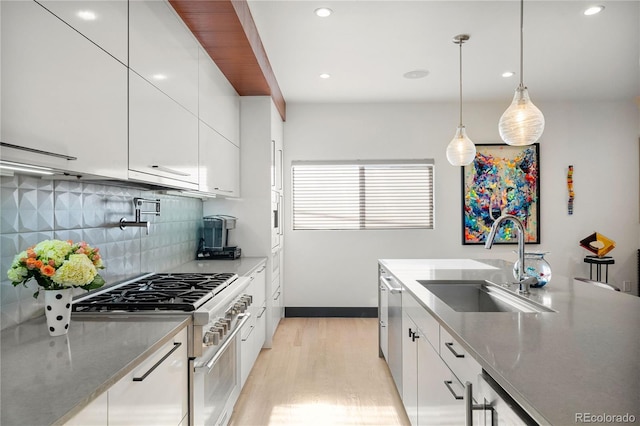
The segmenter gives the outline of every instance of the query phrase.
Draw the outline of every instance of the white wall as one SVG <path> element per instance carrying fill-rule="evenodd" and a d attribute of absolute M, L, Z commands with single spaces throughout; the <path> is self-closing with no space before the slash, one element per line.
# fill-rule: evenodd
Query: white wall
<path fill-rule="evenodd" d="M 288 104 L 285 132 L 285 194 L 287 200 L 285 222 L 285 270 L 286 292 L 285 305 L 289 307 L 336 306 L 352 307 L 377 306 L 376 280 L 376 259 L 381 258 L 501 258 L 515 262 L 514 246 L 495 246 L 491 251 L 479 246 L 462 246 L 461 241 L 461 168 L 449 166 L 444 150 L 454 134 L 457 123 L 457 104 Z M 529 250 L 544 250 L 555 274 L 570 276 L 588 276 L 588 266 L 582 259 L 589 253 L 578 245 L 579 240 L 595 231 L 612 238 L 618 244 L 611 254 L 617 263 L 610 267 L 609 282 L 632 281 L 633 292 L 637 293 L 636 260 L 639 232 L 638 109 L 631 99 L 627 102 L 537 104 L 545 114 L 547 125 L 540 143 L 541 235 L 542 244 L 529 246 Z M 291 206 L 290 163 L 296 160 L 369 159 L 402 159 L 407 158 L 433 158 L 435 162 L 436 225 L 434 230 L 369 231 L 291 231 Z M 465 108 L 465 122 L 470 138 L 477 143 L 499 143 L 497 122 L 507 104 L 467 104 Z M 574 164 L 575 203 L 573 216 L 567 214 L 566 172 L 569 164 Z"/>

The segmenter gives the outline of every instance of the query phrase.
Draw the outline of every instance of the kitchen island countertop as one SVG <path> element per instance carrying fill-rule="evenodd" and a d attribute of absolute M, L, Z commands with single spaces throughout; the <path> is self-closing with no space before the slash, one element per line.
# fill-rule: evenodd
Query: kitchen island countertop
<path fill-rule="evenodd" d="M 385 259 L 379 261 L 438 321 L 519 404 L 540 424 L 567 425 L 582 423 L 605 423 L 640 422 L 640 332 L 640 298 L 590 285 L 565 277 L 554 275 L 547 286 L 531 290 L 530 299 L 556 311 L 531 313 L 497 312 L 456 312 L 423 286 L 417 280 L 445 283 L 485 280 L 501 286 L 513 281 L 512 263 L 498 260 L 444 259 Z M 515 291 L 517 286 L 509 285 L 509 290 Z"/>
<path fill-rule="evenodd" d="M 132 370 L 167 341 L 190 323 L 191 316 L 177 314 L 160 318 L 147 316 L 142 319 L 76 319 L 72 317 L 68 333 L 62 336 L 51 337 L 48 332 L 44 315 L 1 331 L 1 382 L 0 423 L 4 426 L 35 426 L 65 423 L 85 406 Z"/>

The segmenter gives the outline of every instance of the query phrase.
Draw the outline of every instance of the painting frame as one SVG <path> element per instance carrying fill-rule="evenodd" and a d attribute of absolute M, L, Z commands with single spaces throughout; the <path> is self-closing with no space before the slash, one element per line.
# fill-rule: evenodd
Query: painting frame
<path fill-rule="evenodd" d="M 462 245 L 485 244 L 486 237 L 494 220 L 502 214 L 509 213 L 521 219 L 525 228 L 525 244 L 540 244 L 540 144 L 536 143 L 526 146 L 511 146 L 502 143 L 498 144 L 489 143 L 485 144 L 476 144 L 476 156 L 471 164 L 461 167 L 462 221 Z M 517 244 L 517 233 L 512 221 L 505 221 L 501 225 L 496 236 L 494 244 Z"/>

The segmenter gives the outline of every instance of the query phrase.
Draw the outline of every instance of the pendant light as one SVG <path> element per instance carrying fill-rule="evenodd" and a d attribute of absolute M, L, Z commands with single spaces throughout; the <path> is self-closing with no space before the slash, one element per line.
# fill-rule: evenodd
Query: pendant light
<path fill-rule="evenodd" d="M 472 163 L 476 154 L 476 149 L 474 143 L 467 137 L 466 130 L 463 124 L 462 117 L 462 44 L 468 40 L 469 40 L 469 35 L 461 34 L 454 37 L 453 42 L 459 45 L 460 49 L 460 59 L 459 63 L 460 71 L 460 78 L 459 82 L 460 94 L 460 121 L 455 135 L 447 147 L 446 152 L 447 159 L 451 165 L 458 166 L 464 166 Z"/>
<path fill-rule="evenodd" d="M 537 141 L 544 131 L 545 121 L 542 113 L 530 100 L 527 87 L 523 85 L 523 6 L 524 0 L 521 0 L 520 17 L 520 83 L 516 90 L 512 103 L 502 115 L 499 122 L 499 133 L 504 142 L 510 145 L 517 146 L 531 145 Z"/>

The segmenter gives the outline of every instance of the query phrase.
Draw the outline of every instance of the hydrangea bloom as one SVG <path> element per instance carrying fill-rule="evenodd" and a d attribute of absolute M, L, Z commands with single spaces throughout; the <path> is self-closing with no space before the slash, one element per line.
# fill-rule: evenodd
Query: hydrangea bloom
<path fill-rule="evenodd" d="M 65 287 L 69 287 L 88 284 L 93 281 L 97 273 L 96 268 L 88 257 L 83 254 L 72 254 L 57 270 L 55 274 L 52 278 L 53 281 Z"/>

